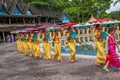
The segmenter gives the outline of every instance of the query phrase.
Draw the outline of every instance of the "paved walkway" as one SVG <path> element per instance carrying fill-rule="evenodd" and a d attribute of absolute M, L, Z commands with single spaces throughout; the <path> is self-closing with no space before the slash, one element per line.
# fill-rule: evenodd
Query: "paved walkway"
<path fill-rule="evenodd" d="M 69 57 L 67 56 L 63 56 L 63 62 L 59 62 L 50 60 L 49 61 L 41 59 L 36 59 L 28 57 L 27 57 L 23 54 L 19 54 L 17 51 L 16 45 L 14 44 L 7 44 L 5 45 L 0 45 L 0 80 L 120 80 L 120 72 L 115 69 L 111 69 L 111 72 L 108 73 L 102 70 L 102 67 L 104 66 L 95 66 L 94 63 L 95 59 L 87 58 L 82 58 L 78 56 L 75 63 L 69 63 L 68 60 Z"/>

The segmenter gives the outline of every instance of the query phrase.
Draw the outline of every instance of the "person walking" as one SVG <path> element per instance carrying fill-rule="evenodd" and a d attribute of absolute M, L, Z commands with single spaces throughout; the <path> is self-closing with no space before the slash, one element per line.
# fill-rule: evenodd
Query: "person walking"
<path fill-rule="evenodd" d="M 77 34 L 74 29 L 73 29 L 69 27 L 68 29 L 68 33 L 66 35 L 68 42 L 68 46 L 70 49 L 70 58 L 69 59 L 71 63 L 74 63 L 76 54 L 75 41 L 76 43 Z"/>
<path fill-rule="evenodd" d="M 102 35 L 102 28 L 100 24 L 97 24 L 95 27 L 96 29 L 94 33 L 96 40 L 96 48 L 98 49 L 96 59 L 96 63 L 94 64 L 99 65 L 107 63 L 106 62 L 106 56 L 104 50 L 104 45 Z"/>
<path fill-rule="evenodd" d="M 116 52 L 116 46 L 118 48 L 118 52 L 120 52 L 120 49 L 117 43 L 114 35 L 116 30 L 114 29 L 116 28 L 112 27 L 110 29 L 109 27 L 109 32 L 108 36 L 106 40 L 106 50 L 107 56 L 106 60 L 107 58 L 107 63 L 106 64 L 103 68 L 104 70 L 109 71 L 108 66 L 112 67 L 116 67 L 116 68 L 120 69 L 120 61 Z"/>
<path fill-rule="evenodd" d="M 53 59 L 51 57 L 51 46 L 49 41 L 50 39 L 50 34 L 45 30 L 44 29 L 42 35 L 43 43 L 43 47 L 44 55 L 44 59 L 49 60 Z"/>
<path fill-rule="evenodd" d="M 7 36 L 8 43 L 10 43 L 11 39 L 10 40 L 10 35 L 8 33 Z"/>
<path fill-rule="evenodd" d="M 56 30 L 55 33 L 54 35 L 53 33 L 54 37 L 53 35 L 54 45 L 54 52 L 53 61 L 55 59 L 61 62 L 64 60 L 62 60 L 61 47 L 61 42 L 60 38 L 61 40 L 61 35 L 60 31 Z"/>
<path fill-rule="evenodd" d="M 11 38 L 12 44 L 14 41 L 14 36 L 15 35 L 11 34 Z"/>
<path fill-rule="evenodd" d="M 33 45 L 34 57 L 37 58 L 41 58 L 40 49 L 39 43 L 40 41 L 40 36 L 38 32 L 34 32 L 33 39 Z"/>

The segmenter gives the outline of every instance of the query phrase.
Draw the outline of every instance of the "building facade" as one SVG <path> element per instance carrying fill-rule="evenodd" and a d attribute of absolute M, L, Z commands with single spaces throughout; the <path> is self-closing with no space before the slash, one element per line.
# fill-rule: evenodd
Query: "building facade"
<path fill-rule="evenodd" d="M 4 36 L 5 37 L 8 35 L 6 34 L 13 30 L 20 29 L 28 27 L 38 27 L 40 25 L 47 23 L 55 23 L 55 21 L 57 18 L 55 14 L 47 7 L 41 7 L 43 6 L 36 7 L 36 6 L 29 3 L 27 4 L 25 3 L 21 0 L 1 0 L 0 3 L 0 37 L 2 40 Z"/>

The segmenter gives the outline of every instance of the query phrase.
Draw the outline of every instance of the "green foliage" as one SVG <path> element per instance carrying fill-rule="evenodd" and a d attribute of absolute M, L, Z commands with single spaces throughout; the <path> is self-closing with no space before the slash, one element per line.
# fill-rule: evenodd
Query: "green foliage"
<path fill-rule="evenodd" d="M 115 19 L 120 20 L 120 11 L 114 11 L 110 13 L 110 16 L 113 18 L 111 19 Z"/>
<path fill-rule="evenodd" d="M 110 5 L 112 2 L 112 0 L 71 0 L 73 1 L 65 0 L 23 0 L 26 2 L 32 2 L 30 3 L 40 6 L 38 5 L 45 6 L 46 6 L 50 8 L 56 13 L 66 12 L 70 17 L 71 20 L 74 21 L 83 22 L 87 21 L 90 17 L 91 13 L 92 14 L 96 17 L 94 18 L 109 17 L 110 17 L 109 14 L 106 13 L 106 10 L 109 9 Z"/>

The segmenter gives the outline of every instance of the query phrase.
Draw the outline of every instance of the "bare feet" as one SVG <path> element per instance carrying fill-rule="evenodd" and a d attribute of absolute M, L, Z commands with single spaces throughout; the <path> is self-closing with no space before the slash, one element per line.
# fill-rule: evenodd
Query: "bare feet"
<path fill-rule="evenodd" d="M 28 54 L 25 54 L 25 56 L 28 56 Z"/>
<path fill-rule="evenodd" d="M 54 56 L 53 58 L 52 56 L 52 60 L 55 60 Z"/>
<path fill-rule="evenodd" d="M 108 72 L 111 70 L 107 69 L 109 68 L 103 67 L 103 71 L 104 70 Z"/>
<path fill-rule="evenodd" d="M 95 63 L 95 65 L 100 66 L 102 64 L 98 63 Z"/>
<path fill-rule="evenodd" d="M 61 62 L 63 62 L 63 60 L 58 60 Z"/>
<path fill-rule="evenodd" d="M 70 60 L 71 63 L 74 63 L 74 60 Z"/>

